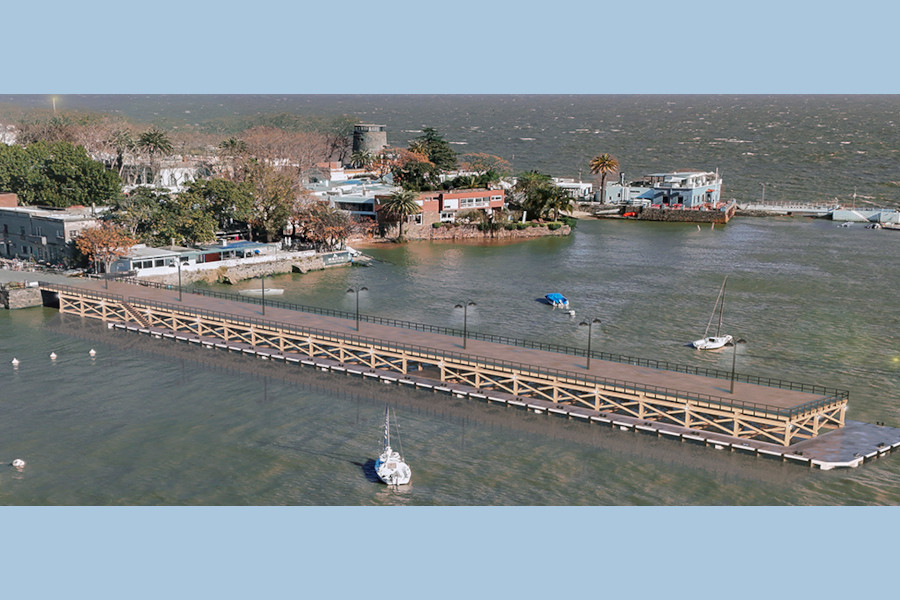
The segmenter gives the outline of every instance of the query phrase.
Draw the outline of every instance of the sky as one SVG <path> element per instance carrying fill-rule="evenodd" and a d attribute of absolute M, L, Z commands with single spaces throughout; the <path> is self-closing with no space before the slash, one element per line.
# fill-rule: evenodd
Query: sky
<path fill-rule="evenodd" d="M 0 93 L 531 93 L 707 93 L 900 93 L 900 78 L 896 77 L 895 27 L 900 16 L 900 4 L 869 0 L 852 2 L 779 0 L 755 0 L 751 2 L 635 0 L 615 3 L 602 0 L 455 0 L 443 3 L 397 0 L 292 1 L 164 0 L 142 3 L 115 0 L 48 1 L 38 2 L 3 2 L 1 23 L 6 49 L 0 79 Z"/>
<path fill-rule="evenodd" d="M 219 93 L 481 93 L 692 94 L 697 93 L 900 94 L 895 36 L 900 4 L 859 0 L 851 3 L 756 0 L 752 2 L 634 0 L 614 3 L 597 0 L 516 1 L 476 0 L 431 3 L 409 0 L 318 2 L 159 0 L 147 3 L 100 0 L 21 2 L 5 0 L 0 8 L 4 50 L 0 71 L 0 94 Z M 125 598 L 339 597 L 384 594 L 396 580 L 391 597 L 437 598 L 499 594 L 521 598 L 581 595 L 638 597 L 717 588 L 731 598 L 828 592 L 859 597 L 878 590 L 878 577 L 891 573 L 890 554 L 878 551 L 880 523 L 897 517 L 896 508 L 857 511 L 835 508 L 434 508 L 162 508 L 6 507 L 1 558 L 8 571 L 2 588 L 20 592 L 18 597 Z M 850 567 L 876 574 L 863 578 Z M 396 572 L 378 570 L 394 561 Z"/>

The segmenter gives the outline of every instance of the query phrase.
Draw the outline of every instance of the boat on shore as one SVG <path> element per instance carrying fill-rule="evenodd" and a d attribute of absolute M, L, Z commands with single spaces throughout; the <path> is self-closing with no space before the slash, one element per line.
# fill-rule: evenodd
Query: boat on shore
<path fill-rule="evenodd" d="M 242 295 L 251 296 L 262 296 L 263 294 L 268 295 L 283 295 L 285 289 L 279 288 L 265 288 L 264 290 L 261 288 L 252 288 L 248 289 L 240 290 L 237 292 Z"/>
<path fill-rule="evenodd" d="M 401 485 L 408 484 L 411 478 L 411 471 L 408 465 L 404 461 L 400 452 L 393 450 L 391 446 L 390 429 L 389 408 L 386 407 L 385 412 L 384 433 L 383 448 L 381 453 L 375 461 L 375 472 L 379 479 L 386 484 L 391 485 Z M 399 432 L 397 438 L 399 448 Z"/>
<path fill-rule="evenodd" d="M 727 281 L 727 276 L 726 276 L 720 289 L 709 322 L 702 338 L 691 342 L 691 346 L 697 349 L 704 350 L 710 350 L 719 349 L 733 342 L 733 337 L 727 334 L 721 335 L 722 320 L 724 310 L 725 288 Z M 718 323 L 715 336 L 709 336 L 709 330 L 718 310 L 719 316 Z"/>

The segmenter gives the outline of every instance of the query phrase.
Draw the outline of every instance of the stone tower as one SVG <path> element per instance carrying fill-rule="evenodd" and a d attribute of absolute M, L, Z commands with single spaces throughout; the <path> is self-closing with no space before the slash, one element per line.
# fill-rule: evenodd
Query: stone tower
<path fill-rule="evenodd" d="M 354 127 L 352 152 L 366 152 L 374 154 L 378 152 L 387 145 L 386 129 L 384 125 L 368 124 L 357 124 Z"/>

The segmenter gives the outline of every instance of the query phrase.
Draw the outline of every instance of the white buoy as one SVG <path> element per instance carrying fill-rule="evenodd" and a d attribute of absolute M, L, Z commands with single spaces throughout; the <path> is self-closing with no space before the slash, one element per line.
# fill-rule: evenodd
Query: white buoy
<path fill-rule="evenodd" d="M 93 349 L 90 349 L 89 354 L 92 358 L 93 357 L 96 355 L 96 351 L 92 348 Z"/>
<path fill-rule="evenodd" d="M 55 352 L 51 352 L 51 353 L 49 356 L 51 360 L 55 360 L 57 359 L 57 355 Z"/>
<path fill-rule="evenodd" d="M 20 469 L 24 468 L 25 464 L 26 465 L 25 461 L 24 461 L 20 459 L 16 459 L 11 463 L 13 467 Z"/>
<path fill-rule="evenodd" d="M 19 361 L 18 359 L 14 357 L 11 362 L 11 363 L 13 366 L 17 366 L 19 365 Z"/>

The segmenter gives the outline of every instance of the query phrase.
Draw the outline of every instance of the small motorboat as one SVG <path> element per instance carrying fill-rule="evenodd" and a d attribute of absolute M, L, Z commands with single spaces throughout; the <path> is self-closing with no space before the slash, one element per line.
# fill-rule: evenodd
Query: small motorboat
<path fill-rule="evenodd" d="M 550 293 L 545 295 L 545 299 L 555 308 L 569 308 L 569 303 L 566 297 L 559 293 Z"/>

